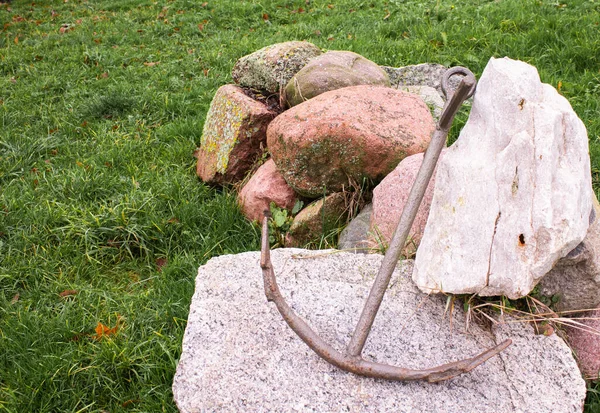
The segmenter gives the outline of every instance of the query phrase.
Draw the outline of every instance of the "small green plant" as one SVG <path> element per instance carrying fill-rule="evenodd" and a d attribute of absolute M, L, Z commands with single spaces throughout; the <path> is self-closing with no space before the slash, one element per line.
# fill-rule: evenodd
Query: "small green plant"
<path fill-rule="evenodd" d="M 302 200 L 297 200 L 290 213 L 285 209 L 279 207 L 273 202 L 270 203 L 271 218 L 269 220 L 269 241 L 272 248 L 285 246 L 285 238 L 291 226 L 294 217 L 302 208 L 304 204 Z"/>

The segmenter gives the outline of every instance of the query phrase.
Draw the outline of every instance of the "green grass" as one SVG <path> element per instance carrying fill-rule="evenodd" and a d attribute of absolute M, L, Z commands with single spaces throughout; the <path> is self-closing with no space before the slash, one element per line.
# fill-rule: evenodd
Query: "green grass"
<path fill-rule="evenodd" d="M 600 2 L 579 0 L 566 2 L 518 0 L 461 2 L 393 0 L 288 1 L 224 0 L 202 2 L 193 0 L 51 1 L 37 3 L 15 0 L 9 5 L 0 5 L 0 412 L 176 412 L 170 388 L 181 345 L 197 267 L 216 255 L 258 249 L 258 232 L 239 214 L 233 193 L 204 187 L 195 177 L 193 151 L 198 144 L 206 112 L 218 86 L 231 82 L 230 69 L 237 58 L 275 42 L 305 39 L 325 49 L 352 50 L 380 64 L 394 66 L 427 62 L 467 66 L 479 76 L 490 56 L 507 56 L 529 62 L 539 68 L 542 80 L 560 88 L 588 128 L 595 189 L 600 186 Z M 119 319 L 119 331 L 106 339 L 93 339 L 98 322 L 113 328 Z M 597 410 L 600 400 L 596 388 L 589 390 L 588 412 Z M 455 136 L 468 115 L 462 113 L 451 133 Z M 75 290 L 78 294 L 60 297 L 64 290 Z M 72 29 L 60 34 L 62 24 Z"/>

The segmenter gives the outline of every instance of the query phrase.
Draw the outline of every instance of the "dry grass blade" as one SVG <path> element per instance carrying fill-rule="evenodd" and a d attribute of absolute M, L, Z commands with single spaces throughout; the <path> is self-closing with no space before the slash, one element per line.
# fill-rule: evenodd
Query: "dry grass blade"
<path fill-rule="evenodd" d="M 494 309 L 501 312 L 501 315 L 505 313 L 514 318 L 511 320 L 503 319 L 501 323 L 533 323 L 535 324 L 545 322 L 553 324 L 557 326 L 566 327 L 582 330 L 591 334 L 600 335 L 600 330 L 592 327 L 582 322 L 586 320 L 600 320 L 600 317 L 567 317 L 564 315 L 594 311 L 594 309 L 589 309 L 574 311 L 555 312 L 542 302 L 531 296 L 526 296 L 527 302 L 532 311 L 525 311 L 509 307 L 504 305 L 491 302 L 486 302 L 470 307 L 470 310 L 478 313 L 495 324 L 500 322 L 486 313 L 485 309 Z"/>

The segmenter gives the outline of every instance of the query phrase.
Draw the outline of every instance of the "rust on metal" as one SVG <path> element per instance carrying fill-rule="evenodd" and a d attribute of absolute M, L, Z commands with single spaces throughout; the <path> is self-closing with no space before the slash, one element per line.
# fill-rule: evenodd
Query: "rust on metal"
<path fill-rule="evenodd" d="M 437 382 L 452 378 L 471 370 L 502 351 L 511 344 L 510 338 L 474 357 L 423 370 L 410 369 L 369 361 L 362 358 L 361 354 L 399 258 L 411 227 L 446 140 L 453 119 L 463 102 L 474 93 L 476 86 L 475 76 L 467 69 L 462 67 L 455 67 L 448 70 L 442 78 L 442 89 L 446 96 L 447 100 L 428 148 L 425 153 L 423 162 L 419 170 L 398 224 L 361 314 L 353 335 L 344 353 L 336 350 L 315 333 L 305 321 L 295 313 L 287 303 L 279 290 L 270 257 L 268 225 L 268 217 L 265 213 L 262 229 L 261 263 L 267 300 L 274 303 L 288 325 L 311 349 L 328 362 L 344 370 L 363 376 L 401 381 L 422 380 Z M 449 89 L 449 78 L 456 75 L 463 76 L 455 92 Z"/>

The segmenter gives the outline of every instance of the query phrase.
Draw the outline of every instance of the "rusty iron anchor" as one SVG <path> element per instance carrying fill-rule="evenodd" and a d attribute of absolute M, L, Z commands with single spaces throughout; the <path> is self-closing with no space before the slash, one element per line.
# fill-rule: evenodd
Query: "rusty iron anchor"
<path fill-rule="evenodd" d="M 344 370 L 363 376 L 399 381 L 420 380 L 435 382 L 447 380 L 470 371 L 507 348 L 513 342 L 508 339 L 474 357 L 422 370 L 404 368 L 375 362 L 363 359 L 361 354 L 386 291 L 415 217 L 442 150 L 445 146 L 447 136 L 454 117 L 464 101 L 474 94 L 476 86 L 476 79 L 472 72 L 463 67 L 453 67 L 444 73 L 441 84 L 447 100 L 424 158 L 393 236 L 350 341 L 344 353 L 335 349 L 314 332 L 308 324 L 292 310 L 283 297 L 279 289 L 270 257 L 268 222 L 268 214 L 266 210 L 262 225 L 261 258 L 260 264 L 263 272 L 265 294 L 268 301 L 274 303 L 288 325 L 311 349 L 328 362 Z M 449 79 L 457 74 L 463 76 L 455 91 L 450 90 Z"/>

